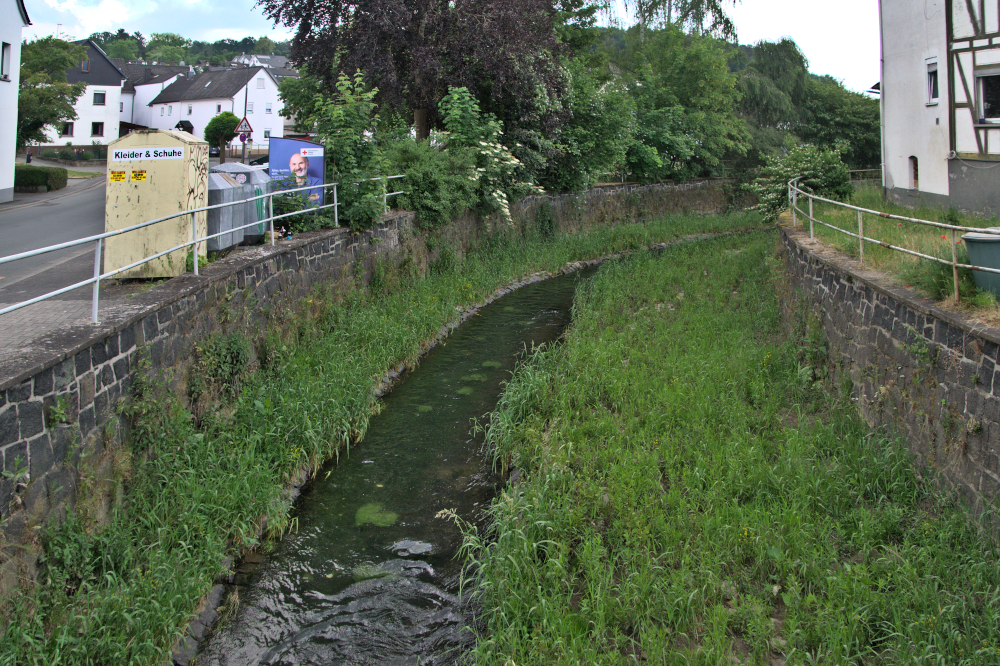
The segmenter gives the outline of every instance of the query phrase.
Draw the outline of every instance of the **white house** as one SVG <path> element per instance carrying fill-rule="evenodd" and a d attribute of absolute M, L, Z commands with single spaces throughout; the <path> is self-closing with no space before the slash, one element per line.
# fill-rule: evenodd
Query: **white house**
<path fill-rule="evenodd" d="M 122 87 L 119 119 L 121 123 L 132 128 L 150 128 L 152 115 L 149 104 L 163 89 L 175 81 L 179 74 L 191 75 L 195 72 L 191 66 L 156 65 L 139 62 L 126 62 L 121 59 L 111 58 L 112 62 L 124 73 L 127 78 Z"/>
<path fill-rule="evenodd" d="M 284 68 L 288 68 L 288 57 L 277 55 L 243 54 L 232 59 L 231 63 L 234 65 L 243 65 L 253 67 Z"/>
<path fill-rule="evenodd" d="M 65 145 L 84 146 L 96 143 L 103 145 L 119 138 L 119 114 L 124 105 L 121 98 L 122 84 L 126 77 L 122 72 L 95 43 L 88 39 L 75 42 L 86 47 L 88 56 L 77 65 L 66 71 L 68 83 L 86 82 L 87 87 L 74 106 L 77 118 L 47 132 L 48 139 L 43 145 Z"/>
<path fill-rule="evenodd" d="M 9 17 L 0 23 L 0 203 L 13 200 L 16 137 L 17 109 L 22 28 L 31 24 L 22 0 L 0 0 L 0 16 Z"/>
<path fill-rule="evenodd" d="M 191 127 L 186 129 L 199 138 L 203 138 L 205 127 L 212 118 L 224 111 L 229 111 L 242 118 L 245 114 L 253 130 L 253 141 L 262 142 L 271 136 L 284 137 L 283 118 L 277 114 L 283 106 L 278 98 L 278 83 L 265 67 L 241 67 L 217 71 L 210 71 L 192 76 L 179 75 L 175 81 L 161 91 L 149 104 L 151 114 L 150 127 L 157 129 L 172 129 L 182 122 L 190 123 Z"/>
<path fill-rule="evenodd" d="M 1000 0 L 880 0 L 882 60 L 881 95 L 883 158 L 883 185 L 887 198 L 909 205 L 953 206 L 991 216 L 1000 214 L 1000 16 Z"/>

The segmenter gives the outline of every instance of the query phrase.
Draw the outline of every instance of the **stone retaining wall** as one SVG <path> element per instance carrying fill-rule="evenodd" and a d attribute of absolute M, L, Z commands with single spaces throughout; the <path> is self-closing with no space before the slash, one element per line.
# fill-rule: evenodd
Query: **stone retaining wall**
<path fill-rule="evenodd" d="M 879 273 L 868 271 L 856 261 L 809 239 L 807 230 L 785 226 L 781 229 L 784 258 L 793 290 L 783 298 L 788 322 L 801 327 L 819 325 L 829 344 L 829 368 L 834 385 L 845 385 L 849 380 L 866 422 L 903 436 L 919 469 L 934 469 L 945 484 L 956 491 L 976 515 L 995 501 L 1000 487 L 1000 369 L 998 365 L 1000 330 L 943 310 L 911 290 L 897 286 Z"/>
<path fill-rule="evenodd" d="M 342 292 L 368 283 L 376 256 L 398 262 L 406 254 L 422 272 L 437 256 L 415 230 L 413 213 L 394 213 L 371 231 L 356 235 L 344 228 L 301 234 L 277 244 L 245 248 L 201 269 L 199 277 L 188 273 L 101 308 L 101 323 L 70 326 L 38 339 L 15 358 L 0 359 L 0 525 L 0 599 L 16 584 L 32 579 L 40 551 L 39 530 L 51 516 L 61 517 L 76 501 L 83 479 L 113 479 L 115 452 L 125 433 L 116 411 L 118 400 L 130 392 L 143 348 L 151 371 L 163 377 L 182 396 L 193 364 L 197 344 L 218 333 L 244 332 L 254 339 L 274 311 L 292 307 L 320 286 Z M 664 185 L 558 197 L 536 197 L 519 205 L 514 213 L 516 223 L 531 224 L 539 205 L 548 202 L 558 215 L 557 227 L 568 230 L 635 219 L 643 209 L 658 215 L 661 211 L 720 212 L 728 200 L 717 182 L 704 182 L 686 186 Z M 464 254 L 490 225 L 468 214 L 440 232 L 443 241 Z M 99 497 L 97 505 L 88 509 L 99 521 L 109 513 L 116 489 L 92 487 L 87 494 Z"/>

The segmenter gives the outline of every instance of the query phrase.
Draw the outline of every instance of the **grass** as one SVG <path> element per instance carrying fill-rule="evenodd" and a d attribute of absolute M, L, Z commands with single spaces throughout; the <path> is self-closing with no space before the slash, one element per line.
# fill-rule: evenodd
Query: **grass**
<path fill-rule="evenodd" d="M 486 438 L 499 466 L 520 468 L 522 480 L 493 501 L 490 533 L 470 536 L 466 548 L 485 627 L 470 661 L 483 665 L 527 664 L 994 664 L 1000 662 L 1000 567 L 996 545 L 960 510 L 917 475 L 900 443 L 868 431 L 852 408 L 815 388 L 806 362 L 825 363 L 805 339 L 784 342 L 769 262 L 776 246 L 773 234 L 760 233 L 699 243 L 606 266 L 577 297 L 574 321 L 564 344 L 538 353 L 513 377 L 488 425 Z"/>
<path fill-rule="evenodd" d="M 88 179 L 100 177 L 105 175 L 104 172 L 80 171 L 71 169 L 67 171 L 67 178 Z"/>
<path fill-rule="evenodd" d="M 954 288 L 951 267 L 866 242 L 864 253 L 865 266 L 890 274 L 902 284 L 917 288 L 935 300 L 953 300 Z M 951 261 L 951 231 L 865 214 L 864 229 L 866 237 Z M 996 221 L 950 211 L 927 208 L 913 209 L 883 201 L 881 188 L 870 186 L 858 187 L 850 202 L 856 206 L 906 217 L 979 228 L 998 225 Z M 992 294 L 976 290 L 971 270 L 960 270 L 960 293 L 967 309 L 971 307 L 980 317 L 1000 324 L 1000 310 Z M 857 212 L 816 201 L 814 205 L 814 217 L 845 230 L 858 233 Z M 855 258 L 859 258 L 859 244 L 857 240 L 816 223 L 814 227 L 817 237 L 830 246 Z M 957 232 L 959 263 L 969 263 L 968 253 L 961 240 L 962 232 Z M 808 200 L 802 197 L 798 208 L 808 212 Z M 800 222 L 808 226 L 808 219 L 801 216 Z"/>
<path fill-rule="evenodd" d="M 129 444 L 113 452 L 113 468 L 84 466 L 77 507 L 61 525 L 43 529 L 44 557 L 38 583 L 0 606 L 0 664 L 162 664 L 201 598 L 225 571 L 223 560 L 259 545 L 261 533 L 274 538 L 290 528 L 286 487 L 303 469 L 312 470 L 363 438 L 370 418 L 380 409 L 372 393 L 388 370 L 403 361 L 413 364 L 444 324 L 457 320 L 458 309 L 480 302 L 500 286 L 538 270 L 556 271 L 571 261 L 588 259 L 698 233 L 731 231 L 760 225 L 757 215 L 739 214 L 719 217 L 679 216 L 542 241 L 537 236 L 493 235 L 461 261 L 455 256 L 424 279 L 407 260 L 395 269 L 380 266 L 378 288 L 367 294 L 356 290 L 339 301 L 320 291 L 290 310 L 270 310 L 264 335 L 255 338 L 238 328 L 205 343 L 198 354 L 199 371 L 213 383 L 188 387 L 200 395 L 227 395 L 226 404 L 191 415 L 149 375 L 141 374 L 121 412 L 129 424 Z M 110 522 L 99 521 L 100 507 L 87 498 L 86 489 L 112 476 L 123 488 L 113 499 Z M 252 345 L 259 367 L 254 371 L 245 345 Z"/>

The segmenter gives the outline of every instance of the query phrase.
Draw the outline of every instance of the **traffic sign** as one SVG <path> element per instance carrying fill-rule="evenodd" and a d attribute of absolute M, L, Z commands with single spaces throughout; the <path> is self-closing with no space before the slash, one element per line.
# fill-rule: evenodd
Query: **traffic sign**
<path fill-rule="evenodd" d="M 253 131 L 246 117 L 245 116 L 235 130 L 236 133 L 244 133 L 249 134 Z"/>
<path fill-rule="evenodd" d="M 241 133 L 239 136 L 240 141 L 245 143 L 247 139 L 247 134 L 245 133 Z"/>

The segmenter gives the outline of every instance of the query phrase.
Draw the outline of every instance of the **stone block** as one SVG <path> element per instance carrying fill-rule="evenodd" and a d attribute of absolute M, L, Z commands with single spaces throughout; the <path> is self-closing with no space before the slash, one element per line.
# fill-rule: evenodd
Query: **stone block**
<path fill-rule="evenodd" d="M 82 409 L 92 404 L 96 390 L 96 380 L 94 372 L 90 371 L 80 377 L 79 384 L 80 405 Z"/>
<path fill-rule="evenodd" d="M 92 404 L 80 410 L 78 422 L 79 429 L 83 436 L 85 436 L 91 432 L 96 426 L 96 422 L 95 409 Z"/>
<path fill-rule="evenodd" d="M 113 364 L 115 378 L 118 381 L 122 380 L 130 374 L 130 364 L 127 356 L 123 356 L 116 360 Z"/>
<path fill-rule="evenodd" d="M 31 527 L 42 524 L 49 511 L 50 506 L 48 500 L 48 490 L 44 475 L 37 478 L 33 476 L 22 498 L 27 526 Z"/>
<path fill-rule="evenodd" d="M 29 470 L 32 480 L 39 479 L 53 469 L 55 465 L 52 452 L 49 433 L 44 433 L 27 441 L 28 448 Z"/>
<path fill-rule="evenodd" d="M 29 379 L 14 387 L 8 388 L 6 392 L 6 398 L 8 402 L 13 403 L 22 402 L 28 400 L 32 394 L 32 381 Z"/>
<path fill-rule="evenodd" d="M 95 396 L 94 404 L 94 408 L 97 424 L 103 424 L 113 415 L 112 412 L 111 405 L 107 391 L 102 391 Z"/>
<path fill-rule="evenodd" d="M 112 335 L 105 340 L 106 349 L 106 353 L 108 360 L 114 359 L 116 357 L 120 355 L 119 344 L 119 337 L 116 335 Z"/>
<path fill-rule="evenodd" d="M 119 334 L 119 353 L 125 353 L 134 349 L 137 343 L 136 324 L 133 323 L 122 330 Z"/>
<path fill-rule="evenodd" d="M 60 468 L 55 470 L 47 475 L 45 479 L 47 487 L 49 506 L 55 507 L 72 498 L 75 494 L 75 474 L 69 469 Z"/>
<path fill-rule="evenodd" d="M 91 354 L 89 350 L 86 349 L 76 353 L 75 358 L 75 368 L 77 376 L 79 376 L 89 371 L 92 366 L 91 363 Z"/>
<path fill-rule="evenodd" d="M 161 328 L 167 325 L 174 318 L 174 310 L 175 304 L 167 307 L 162 308 L 157 314 L 158 326 Z"/>
<path fill-rule="evenodd" d="M 70 450 L 78 444 L 79 440 L 78 430 L 76 425 L 63 425 L 52 429 L 49 434 L 53 460 L 56 466 L 64 463 Z"/>
<path fill-rule="evenodd" d="M 24 439 L 30 438 L 44 431 L 44 415 L 43 404 L 40 400 L 32 402 L 25 402 L 17 404 L 17 417 L 20 424 L 20 437 Z"/>
<path fill-rule="evenodd" d="M 142 319 L 142 331 L 143 337 L 142 344 L 148 344 L 154 340 L 155 340 L 158 334 L 157 316 L 154 313 Z"/>
<path fill-rule="evenodd" d="M 75 360 L 71 358 L 68 358 L 56 365 L 53 369 L 55 390 L 60 390 L 65 388 L 75 380 L 76 375 Z"/>
<path fill-rule="evenodd" d="M 34 387 L 33 391 L 34 397 L 41 398 L 53 392 L 54 388 L 53 371 L 51 367 L 36 374 L 33 379 L 33 383 Z"/>
<path fill-rule="evenodd" d="M 19 428 L 19 424 L 17 418 L 17 410 L 16 405 L 9 405 L 0 409 L 0 447 L 8 445 L 20 439 Z"/>

